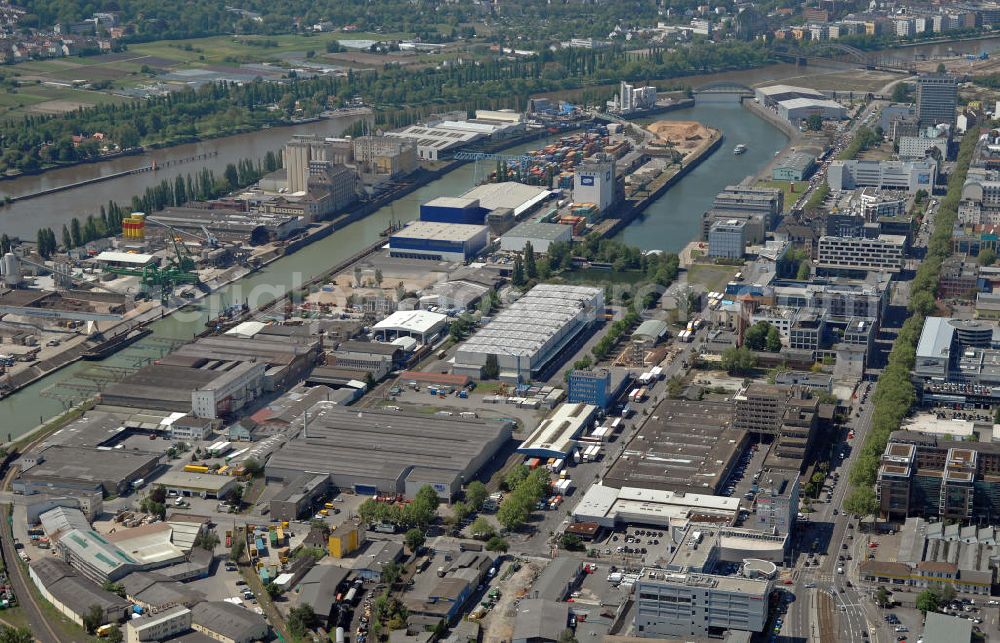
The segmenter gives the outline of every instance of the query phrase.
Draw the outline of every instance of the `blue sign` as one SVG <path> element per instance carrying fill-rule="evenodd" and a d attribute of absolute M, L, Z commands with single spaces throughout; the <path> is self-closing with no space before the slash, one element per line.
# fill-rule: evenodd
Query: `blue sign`
<path fill-rule="evenodd" d="M 580 183 L 584 186 L 593 186 L 596 179 L 592 176 L 581 176 Z"/>

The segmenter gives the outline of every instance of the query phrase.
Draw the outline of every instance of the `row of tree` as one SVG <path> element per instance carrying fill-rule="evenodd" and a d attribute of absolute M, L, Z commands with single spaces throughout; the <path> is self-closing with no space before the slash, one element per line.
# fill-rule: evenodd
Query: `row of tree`
<path fill-rule="evenodd" d="M 851 492 L 845 500 L 844 509 L 861 516 L 872 516 L 878 511 L 878 505 L 874 491 L 880 459 L 892 431 L 897 430 L 917 398 L 910 376 L 915 360 L 916 345 L 922 329 L 925 317 L 936 309 L 936 295 L 942 261 L 951 254 L 951 238 L 963 186 L 974 152 L 979 130 L 967 131 L 962 141 L 955 168 L 949 178 L 947 195 L 941 200 L 925 260 L 920 264 L 910 288 L 909 316 L 903 325 L 890 353 L 887 366 L 879 378 L 873 397 L 874 408 L 871 428 L 861 448 L 860 455 L 850 473 Z"/>

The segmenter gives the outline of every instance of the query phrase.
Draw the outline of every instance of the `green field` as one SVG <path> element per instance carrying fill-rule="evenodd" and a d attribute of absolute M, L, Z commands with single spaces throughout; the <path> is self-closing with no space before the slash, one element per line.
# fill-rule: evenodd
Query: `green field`
<path fill-rule="evenodd" d="M 0 92 L 0 118 L 16 117 L 31 114 L 62 113 L 77 108 L 112 102 L 125 102 L 129 99 L 100 92 L 41 84 L 29 84 L 18 88 L 16 93 L 6 90 Z"/>
<path fill-rule="evenodd" d="M 736 266 L 731 266 L 707 264 L 698 263 L 690 266 L 687 270 L 688 279 L 688 283 L 695 284 L 701 284 L 709 291 L 720 291 L 724 290 L 726 284 L 731 281 L 740 268 Z"/>
<path fill-rule="evenodd" d="M 796 188 L 796 192 L 791 192 L 792 182 L 782 181 L 775 181 L 759 181 L 756 186 L 763 187 L 768 187 L 781 189 L 784 193 L 784 206 L 783 211 L 788 212 L 794 204 L 802 195 L 809 185 L 808 181 L 794 182 Z"/>

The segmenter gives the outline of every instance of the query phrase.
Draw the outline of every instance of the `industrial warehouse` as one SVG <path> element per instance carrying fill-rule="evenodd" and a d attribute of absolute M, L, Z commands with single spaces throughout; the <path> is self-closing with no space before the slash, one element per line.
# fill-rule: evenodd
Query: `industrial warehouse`
<path fill-rule="evenodd" d="M 485 464 L 493 459 L 511 435 L 512 427 L 509 423 L 462 418 L 404 414 L 387 411 L 352 409 L 321 401 L 309 413 L 307 425 L 296 438 L 283 445 L 266 463 L 267 479 L 291 481 L 304 474 L 329 474 L 334 486 L 366 494 L 382 492 L 399 493 L 411 498 L 422 485 L 429 484 L 444 498 L 450 500 L 464 482 L 471 481 Z"/>
<path fill-rule="evenodd" d="M 546 284 L 539 284 L 518 300 L 499 313 L 492 321 L 459 347 L 456 353 L 453 373 L 479 378 L 490 355 L 496 356 L 500 370 L 500 380 L 517 382 L 539 379 L 538 375 L 551 364 L 558 354 L 584 332 L 604 311 L 604 293 L 600 288 Z"/>

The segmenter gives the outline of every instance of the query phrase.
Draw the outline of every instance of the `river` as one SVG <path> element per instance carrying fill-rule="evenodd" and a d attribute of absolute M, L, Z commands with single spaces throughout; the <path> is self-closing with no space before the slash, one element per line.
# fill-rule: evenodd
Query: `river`
<path fill-rule="evenodd" d="M 643 216 L 622 232 L 621 239 L 644 248 L 677 251 L 698 235 L 701 215 L 721 188 L 757 173 L 788 140 L 779 130 L 738 105 L 713 103 L 661 115 L 662 119 L 697 120 L 722 130 L 727 140 L 721 148 L 647 209 Z M 416 218 L 419 204 L 436 196 L 458 196 L 474 185 L 474 165 L 465 165 L 389 206 L 285 258 L 212 296 L 224 303 L 263 300 L 294 287 L 377 239 L 378 234 L 393 219 L 407 221 Z M 221 170 L 227 162 L 244 157 L 260 157 L 268 150 L 278 149 L 292 133 L 339 134 L 348 124 L 328 121 L 289 128 L 281 128 L 156 151 L 148 155 L 97 165 L 86 165 L 0 184 L 0 191 L 14 184 L 27 191 L 148 164 L 151 156 L 162 162 L 217 149 L 219 157 L 179 167 L 187 174 L 205 165 Z M 35 226 L 62 224 L 73 212 L 88 213 L 110 198 L 125 200 L 162 179 L 152 174 L 140 174 L 25 202 L 2 212 L 3 232 L 34 235 Z M 41 421 L 63 410 L 60 402 L 41 396 L 42 391 L 60 382 L 71 382 L 96 363 L 79 361 L 0 401 L 0 438 L 23 435 Z M 158 357 L 166 339 L 188 340 L 203 329 L 207 315 L 201 307 L 195 313 L 179 313 L 152 324 L 154 335 L 100 363 L 109 366 L 134 367 L 140 360 Z M 767 80 L 790 79 L 811 72 L 791 65 L 772 65 L 758 70 L 698 77 L 696 84 L 726 79 L 752 84 Z M 908 49 L 927 56 L 944 55 L 950 46 L 958 53 L 975 53 L 1000 49 L 1000 38 L 986 40 L 915 47 Z M 544 141 L 536 141 L 511 150 L 510 154 L 543 146 Z M 737 157 L 730 152 L 738 142 L 748 145 L 748 153 Z M 173 178 L 173 168 L 164 175 Z"/>
<path fill-rule="evenodd" d="M 285 127 L 275 127 L 253 132 L 149 151 L 139 155 L 121 157 L 98 163 L 87 163 L 7 180 L 0 181 L 0 195 L 19 196 L 133 169 L 148 167 L 155 163 L 163 169 L 153 172 L 142 172 L 14 203 L 0 209 L 0 229 L 8 235 L 33 240 L 39 227 L 50 227 L 58 234 L 62 226 L 74 217 L 82 218 L 99 212 L 99 208 L 110 200 L 123 204 L 130 203 L 132 196 L 141 195 L 147 188 L 158 184 L 165 179 L 172 181 L 179 174 L 195 174 L 206 167 L 220 177 L 227 164 L 246 158 L 262 160 L 268 151 L 278 152 L 293 134 L 316 134 L 322 136 L 340 136 L 359 116 L 345 116 Z M 181 161 L 209 153 L 209 158 L 186 162 Z M 175 163 L 169 167 L 163 167 L 168 163 Z"/>

